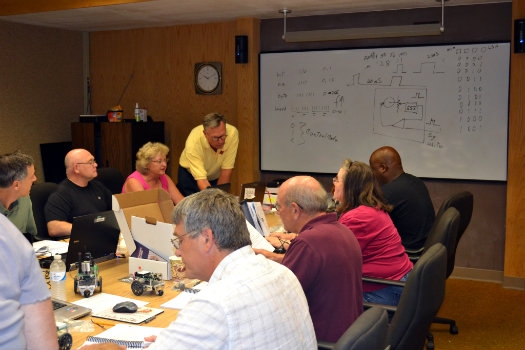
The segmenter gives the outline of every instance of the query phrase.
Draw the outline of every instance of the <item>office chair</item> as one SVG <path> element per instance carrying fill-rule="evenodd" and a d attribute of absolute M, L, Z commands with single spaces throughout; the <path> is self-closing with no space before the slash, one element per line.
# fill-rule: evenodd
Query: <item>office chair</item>
<path fill-rule="evenodd" d="M 60 240 L 66 237 L 50 237 L 47 228 L 47 223 L 45 218 L 45 214 L 44 210 L 49 196 L 54 192 L 55 192 L 58 186 L 56 183 L 50 182 L 45 182 L 41 183 L 34 183 L 31 189 L 30 194 L 30 198 L 32 202 L 33 215 L 34 217 L 37 230 L 37 233 L 34 240 Z"/>
<path fill-rule="evenodd" d="M 423 255 L 432 247 L 436 244 L 440 244 L 445 247 L 446 255 L 445 278 L 448 278 L 448 265 L 454 262 L 456 239 L 460 220 L 460 216 L 456 208 L 450 207 L 438 217 L 427 239 L 423 248 Z M 363 281 L 372 282 L 378 282 L 384 284 L 403 286 L 406 288 L 406 283 L 397 281 L 389 281 L 387 280 L 363 277 Z M 432 333 L 428 330 L 427 335 L 427 349 L 432 350 L 434 347 L 434 341 Z M 396 311 L 396 307 L 393 306 L 388 308 L 391 315 Z M 420 258 L 414 266 L 414 268 L 420 264 Z M 365 307 L 369 307 L 369 304 L 365 302 Z"/>
<path fill-rule="evenodd" d="M 383 307 L 375 306 L 364 311 L 349 327 L 336 343 L 318 341 L 318 349 L 337 350 L 368 350 L 372 349 L 377 350 L 388 349 L 387 343 L 388 321 L 388 313 Z"/>
<path fill-rule="evenodd" d="M 103 167 L 101 168 L 97 168 L 98 175 L 96 179 L 104 185 L 114 194 L 120 194 L 122 191 L 122 187 L 125 181 L 125 179 L 119 169 L 110 167 Z"/>
<path fill-rule="evenodd" d="M 471 220 L 473 209 L 473 194 L 467 190 L 453 195 L 443 202 L 437 213 L 438 218 L 451 208 L 457 209 L 459 213 L 459 222 L 457 235 L 453 245 L 449 249 L 447 261 L 447 279 L 453 271 L 455 264 L 455 254 L 460 240 Z M 454 319 L 440 317 L 435 317 L 433 323 L 445 324 L 449 324 L 449 332 L 452 334 L 458 334 L 458 328 Z"/>
<path fill-rule="evenodd" d="M 399 303 L 396 307 L 380 305 L 393 315 L 391 320 L 387 337 L 387 342 L 392 350 L 403 349 L 423 349 L 432 322 L 444 299 L 447 262 L 447 250 L 441 243 L 437 243 L 425 251 L 411 272 L 404 286 Z M 386 281 L 379 279 L 372 279 L 376 282 L 394 285 L 401 285 L 396 281 Z M 365 308 L 370 308 L 379 304 L 364 302 Z"/>
<path fill-rule="evenodd" d="M 460 218 L 457 237 L 455 242 L 454 253 L 461 238 L 469 224 L 470 223 L 473 211 L 473 194 L 468 191 L 464 191 L 455 194 L 451 196 L 446 200 L 442 204 L 439 209 L 435 217 L 438 217 L 444 213 L 448 208 L 453 207 L 457 209 L 459 213 Z M 454 267 L 455 259 L 455 254 L 447 269 L 447 279 L 452 272 Z"/>

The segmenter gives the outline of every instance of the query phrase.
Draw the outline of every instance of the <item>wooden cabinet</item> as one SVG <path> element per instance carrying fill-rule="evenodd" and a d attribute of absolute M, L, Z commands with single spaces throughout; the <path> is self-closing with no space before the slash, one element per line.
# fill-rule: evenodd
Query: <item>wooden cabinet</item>
<path fill-rule="evenodd" d="M 99 167 L 111 167 L 118 168 L 122 173 L 126 177 L 135 170 L 136 151 L 148 141 L 165 143 L 164 132 L 164 122 L 149 122 L 145 123 L 129 122 L 74 122 L 71 124 L 72 148 L 83 148 L 88 150 L 94 155 Z"/>

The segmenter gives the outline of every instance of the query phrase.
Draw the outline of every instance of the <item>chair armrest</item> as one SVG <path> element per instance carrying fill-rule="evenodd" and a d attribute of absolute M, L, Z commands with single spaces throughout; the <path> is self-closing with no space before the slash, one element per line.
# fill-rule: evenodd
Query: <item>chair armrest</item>
<path fill-rule="evenodd" d="M 362 281 L 371 283 L 384 284 L 384 285 L 397 286 L 403 287 L 405 286 L 405 282 L 386 279 L 378 278 L 363 276 L 362 279 Z"/>
<path fill-rule="evenodd" d="M 327 350 L 333 350 L 335 347 L 335 343 L 333 343 L 325 341 L 319 341 L 317 342 L 318 346 L 318 350 L 322 350 L 326 349 Z"/>
<path fill-rule="evenodd" d="M 383 304 L 379 304 L 365 301 L 364 303 L 363 301 L 363 306 L 364 310 L 366 310 L 373 307 L 380 307 L 386 310 L 389 314 L 389 315 L 393 315 L 397 310 L 397 307 L 395 306 L 387 305 Z"/>

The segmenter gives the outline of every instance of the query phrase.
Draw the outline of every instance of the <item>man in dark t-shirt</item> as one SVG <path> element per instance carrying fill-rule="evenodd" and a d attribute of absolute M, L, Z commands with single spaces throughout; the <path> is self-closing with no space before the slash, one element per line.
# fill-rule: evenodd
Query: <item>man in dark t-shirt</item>
<path fill-rule="evenodd" d="M 45 207 L 45 213 L 49 235 L 52 236 L 65 236 L 71 234 L 72 222 L 74 217 L 85 215 L 102 211 L 110 210 L 112 206 L 112 193 L 101 183 L 95 179 L 97 175 L 97 164 L 90 152 L 84 149 L 74 149 L 67 154 L 65 158 L 65 165 L 67 178 L 60 183 L 57 191 L 50 196 Z"/>
<path fill-rule="evenodd" d="M 394 209 L 390 212 L 390 216 L 400 235 L 405 249 L 411 251 L 417 251 L 422 248 L 435 219 L 435 211 L 427 188 L 423 181 L 415 176 L 404 172 L 399 154 L 395 149 L 389 146 L 383 146 L 372 153 L 369 162 L 376 178 L 381 185 L 385 197 L 389 204 L 393 205 Z"/>

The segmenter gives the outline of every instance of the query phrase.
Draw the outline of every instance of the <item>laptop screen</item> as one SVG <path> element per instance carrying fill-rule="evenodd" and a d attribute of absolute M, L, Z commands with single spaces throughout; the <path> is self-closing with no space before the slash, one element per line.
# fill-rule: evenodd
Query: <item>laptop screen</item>
<path fill-rule="evenodd" d="M 77 217 L 73 219 L 71 236 L 70 237 L 68 251 L 66 258 L 66 266 L 69 271 L 72 264 L 78 263 L 79 259 L 79 252 L 83 257 L 88 251 L 96 263 L 114 258 L 118 243 L 120 231 L 120 229 L 113 210 L 108 211 L 100 212 Z"/>

